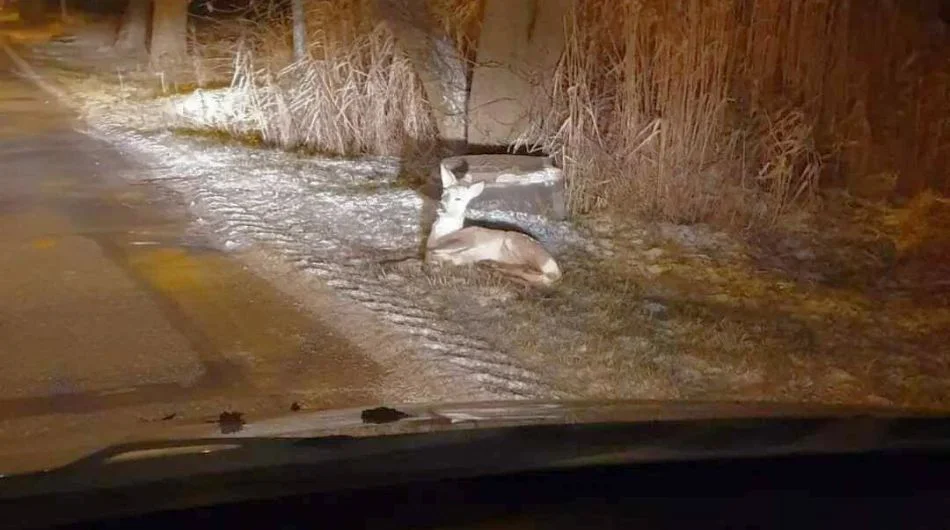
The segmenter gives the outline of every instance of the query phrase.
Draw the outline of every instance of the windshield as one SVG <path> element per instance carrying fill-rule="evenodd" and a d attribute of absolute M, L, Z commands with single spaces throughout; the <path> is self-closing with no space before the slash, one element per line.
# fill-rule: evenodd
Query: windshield
<path fill-rule="evenodd" d="M 231 424 L 324 410 L 457 402 L 632 400 L 659 402 L 755 402 L 946 409 L 950 401 L 950 112 L 950 5 L 946 2 L 813 2 L 598 0 L 546 2 L 351 0 L 0 0 L 0 420 L 0 475 L 63 464 L 123 441 L 158 436 L 175 426 L 229 420 Z"/>

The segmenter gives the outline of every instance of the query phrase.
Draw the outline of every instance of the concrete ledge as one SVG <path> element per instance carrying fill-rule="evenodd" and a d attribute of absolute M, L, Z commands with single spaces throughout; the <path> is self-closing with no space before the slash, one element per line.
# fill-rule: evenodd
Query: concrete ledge
<path fill-rule="evenodd" d="M 550 157 L 505 154 L 499 155 L 490 154 L 486 155 L 467 155 L 444 158 L 441 162 L 455 174 L 460 181 L 469 183 L 485 182 L 486 186 L 483 194 L 472 202 L 472 208 L 482 210 L 501 210 L 541 215 L 557 220 L 564 220 L 567 216 L 566 196 L 562 169 L 555 167 Z"/>

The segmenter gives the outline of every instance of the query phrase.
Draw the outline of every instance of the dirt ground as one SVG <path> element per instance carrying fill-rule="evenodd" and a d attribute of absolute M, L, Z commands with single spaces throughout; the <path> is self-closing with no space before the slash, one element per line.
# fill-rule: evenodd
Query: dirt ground
<path fill-rule="evenodd" d="M 819 209 L 762 234 L 727 234 L 706 226 L 682 226 L 621 220 L 617 215 L 574 219 L 575 227 L 585 240 L 556 256 L 566 273 L 562 282 L 549 290 L 525 290 L 482 270 L 429 270 L 416 260 L 371 267 L 376 281 L 404 283 L 414 297 L 544 379 L 555 395 L 567 397 L 799 401 L 950 408 L 950 243 L 950 202 L 930 195 L 899 207 L 827 191 Z M 189 84 L 174 85 L 142 68 L 115 69 L 116 59 L 100 49 L 100 54 L 40 57 L 35 64 L 69 94 L 88 117 L 123 110 L 140 118 L 132 127 L 161 127 L 161 117 L 142 109 L 154 108 L 154 98 L 195 88 Z"/>

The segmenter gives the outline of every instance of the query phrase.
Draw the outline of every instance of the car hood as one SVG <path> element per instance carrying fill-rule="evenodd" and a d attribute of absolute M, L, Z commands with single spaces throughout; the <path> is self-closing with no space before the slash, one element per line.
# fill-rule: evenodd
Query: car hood
<path fill-rule="evenodd" d="M 343 409 L 309 412 L 300 411 L 281 416 L 255 420 L 223 414 L 215 425 L 187 426 L 168 432 L 187 437 L 315 437 L 333 435 L 365 436 L 521 425 L 615 423 L 717 419 L 782 418 L 846 418 L 860 416 L 886 418 L 939 416 L 946 413 L 931 410 L 757 402 L 697 402 L 592 400 L 588 401 L 531 401 L 518 400 L 443 404 L 429 403 Z"/>
<path fill-rule="evenodd" d="M 269 416 L 245 415 L 238 411 L 222 411 L 219 417 L 195 419 L 170 417 L 161 420 L 120 425 L 112 432 L 89 426 L 95 435 L 81 441 L 47 436 L 47 444 L 23 444 L 26 448 L 14 458 L 4 455 L 13 465 L 4 464 L 0 471 L 12 475 L 40 470 L 53 470 L 80 461 L 117 459 L 153 458 L 201 449 L 204 445 L 243 439 L 317 439 L 331 437 L 373 438 L 382 436 L 479 430 L 513 426 L 608 424 L 632 424 L 713 420 L 785 419 L 818 419 L 940 417 L 946 414 L 938 411 L 891 408 L 736 402 L 603 401 L 493 401 L 466 403 L 423 403 L 313 411 L 301 410 Z"/>
<path fill-rule="evenodd" d="M 452 480 L 503 474 L 603 466 L 731 458 L 764 458 L 814 454 L 857 454 L 887 451 L 936 451 L 943 455 L 950 446 L 950 420 L 939 412 L 868 408 L 788 405 L 768 403 L 721 403 L 517 401 L 456 404 L 423 404 L 313 412 L 297 411 L 273 418 L 246 418 L 235 412 L 223 412 L 218 421 L 205 424 L 168 425 L 141 441 L 110 446 L 57 469 L 0 479 L 0 502 L 11 499 L 22 512 L 61 524 L 89 517 L 115 516 L 318 492 L 373 488 L 422 481 Z"/>

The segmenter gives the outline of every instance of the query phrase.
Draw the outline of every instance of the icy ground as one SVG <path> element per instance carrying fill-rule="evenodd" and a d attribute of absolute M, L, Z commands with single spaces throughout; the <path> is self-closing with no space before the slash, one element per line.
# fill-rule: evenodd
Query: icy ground
<path fill-rule="evenodd" d="M 111 143 L 148 170 L 130 171 L 124 178 L 157 183 L 182 195 L 196 219 L 196 232 L 229 253 L 257 247 L 298 270 L 321 280 L 344 298 L 365 307 L 414 345 L 414 359 L 407 359 L 407 366 L 423 367 L 427 373 L 418 375 L 450 393 L 438 398 L 456 400 L 557 397 L 563 393 L 495 345 L 469 332 L 463 323 L 448 320 L 426 297 L 428 279 L 422 274 L 380 274 L 380 262 L 391 259 L 416 259 L 421 241 L 423 199 L 417 192 L 393 185 L 399 170 L 399 159 L 371 158 L 356 160 L 320 159 L 178 135 L 167 130 L 168 124 L 177 122 L 168 110 L 179 113 L 181 98 L 164 98 L 147 102 L 127 102 L 120 95 L 111 100 L 88 99 L 89 94 L 63 91 L 54 79 L 45 79 L 24 63 L 32 78 L 49 93 L 83 113 L 88 133 Z M 101 44 L 101 32 L 89 30 L 62 41 L 58 39 L 31 47 L 31 62 L 53 61 L 54 69 L 79 64 L 109 63 L 115 59 Z M 543 217 L 512 212 L 472 210 L 471 217 L 514 223 L 536 235 L 554 253 L 581 240 L 568 224 L 551 222 Z M 392 356 L 371 350 L 368 354 L 392 363 Z M 409 395 L 402 398 L 413 400 L 431 397 Z"/>
<path fill-rule="evenodd" d="M 409 337 L 417 347 L 417 355 L 433 368 L 432 375 L 448 385 L 458 382 L 460 389 L 476 384 L 478 398 L 541 398 L 557 394 L 546 382 L 485 340 L 472 338 L 461 324 L 444 319 L 418 295 L 422 279 L 391 274 L 380 280 L 374 270 L 383 259 L 416 259 L 420 242 L 423 199 L 416 191 L 392 186 L 400 166 L 396 159 L 329 160 L 299 157 L 291 154 L 186 138 L 162 131 L 145 133 L 129 129 L 101 115 L 93 124 L 96 134 L 121 147 L 123 151 L 142 162 L 151 171 L 130 173 L 126 178 L 156 181 L 180 193 L 188 202 L 202 230 L 212 234 L 223 250 L 236 251 L 261 244 L 305 273 L 315 275 L 347 299 L 360 303 Z M 553 252 L 580 239 L 568 225 L 516 212 L 474 212 L 477 217 L 516 223 L 536 234 Z"/>

